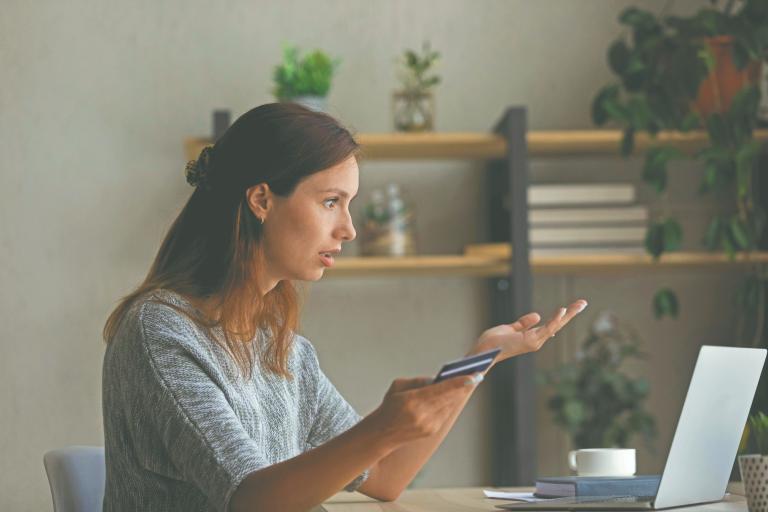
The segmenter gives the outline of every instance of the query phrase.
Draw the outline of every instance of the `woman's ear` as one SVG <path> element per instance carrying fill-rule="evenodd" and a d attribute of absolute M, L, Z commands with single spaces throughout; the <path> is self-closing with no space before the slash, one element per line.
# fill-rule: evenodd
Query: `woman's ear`
<path fill-rule="evenodd" d="M 272 206 L 273 200 L 272 198 L 273 194 L 267 183 L 260 183 L 251 187 L 246 190 L 246 195 L 249 207 L 253 213 L 263 224 Z"/>

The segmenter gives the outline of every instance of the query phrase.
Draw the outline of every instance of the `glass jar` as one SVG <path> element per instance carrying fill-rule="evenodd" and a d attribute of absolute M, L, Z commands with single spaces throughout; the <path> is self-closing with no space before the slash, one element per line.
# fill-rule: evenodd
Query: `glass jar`
<path fill-rule="evenodd" d="M 386 186 L 386 193 L 379 190 L 373 190 L 369 201 L 365 207 L 365 219 L 361 237 L 361 255 L 366 256 L 404 256 L 416 254 L 416 242 L 413 209 L 409 202 L 404 199 L 399 186 L 393 183 Z"/>
<path fill-rule="evenodd" d="M 394 126 L 397 131 L 413 132 L 430 131 L 434 129 L 434 120 L 435 110 L 434 97 L 431 92 L 398 91 L 393 94 L 393 112 Z"/>

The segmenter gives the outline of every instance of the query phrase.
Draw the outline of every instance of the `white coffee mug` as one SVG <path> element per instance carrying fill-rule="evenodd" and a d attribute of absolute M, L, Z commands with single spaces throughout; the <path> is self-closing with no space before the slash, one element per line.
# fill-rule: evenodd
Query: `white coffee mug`
<path fill-rule="evenodd" d="M 568 459 L 569 466 L 571 470 L 576 471 L 579 476 L 613 476 L 617 477 L 632 476 L 636 473 L 636 450 L 627 448 L 595 448 L 591 449 L 582 449 L 569 452 Z"/>

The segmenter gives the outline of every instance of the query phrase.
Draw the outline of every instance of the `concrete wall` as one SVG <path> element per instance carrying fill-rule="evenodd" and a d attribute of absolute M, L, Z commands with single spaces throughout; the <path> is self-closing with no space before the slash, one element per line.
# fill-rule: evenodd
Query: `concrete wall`
<path fill-rule="evenodd" d="M 429 38 L 442 53 L 437 129 L 448 131 L 489 130 L 507 105 L 527 104 L 533 129 L 589 128 L 589 105 L 594 92 L 610 78 L 604 56 L 610 41 L 620 33 L 616 15 L 631 2 L 623 0 L 559 1 L 427 1 L 153 2 L 23 1 L 4 2 L 0 24 L 0 353 L 0 510 L 26 511 L 51 509 L 41 458 L 47 449 L 73 444 L 101 444 L 100 370 L 103 352 L 100 331 L 116 300 L 141 281 L 169 224 L 191 192 L 183 178 L 183 137 L 208 134 L 212 108 L 229 108 L 236 114 L 269 100 L 271 67 L 279 60 L 282 42 L 322 48 L 343 60 L 330 96 L 331 111 L 358 132 L 390 130 L 390 93 L 395 86 L 394 59 L 403 50 Z M 485 283 L 477 278 L 329 279 L 308 287 L 303 329 L 318 348 L 325 369 L 344 394 L 363 414 L 376 406 L 393 377 L 432 373 L 443 360 L 457 357 L 488 324 Z M 658 454 L 641 453 L 641 471 L 659 470 L 699 343 L 729 342 L 732 274 L 685 272 L 659 275 L 536 277 L 535 307 L 547 312 L 572 296 L 586 296 L 592 302 L 587 314 L 539 354 L 541 367 L 567 360 L 593 314 L 608 306 L 638 327 L 652 357 L 643 370 L 654 380 L 650 406 L 661 424 Z M 402 183 L 418 204 L 422 252 L 459 252 L 465 243 L 484 241 L 483 179 L 479 162 L 363 164 L 360 194 L 390 180 Z M 488 482 L 487 393 L 481 389 L 416 486 L 476 485 Z M 608 159 L 549 159 L 532 162 L 533 180 L 637 180 L 637 162 Z M 564 472 L 565 437 L 553 427 L 543 406 L 539 413 L 541 472 Z M 670 283 L 680 291 L 684 309 L 678 322 L 652 320 L 647 299 L 659 283 Z M 701 225 L 701 203 L 688 190 L 696 173 L 679 172 L 674 202 L 691 225 Z M 704 1 L 676 2 L 676 10 L 690 10 Z M 648 0 L 642 5 L 658 11 L 664 2 Z"/>

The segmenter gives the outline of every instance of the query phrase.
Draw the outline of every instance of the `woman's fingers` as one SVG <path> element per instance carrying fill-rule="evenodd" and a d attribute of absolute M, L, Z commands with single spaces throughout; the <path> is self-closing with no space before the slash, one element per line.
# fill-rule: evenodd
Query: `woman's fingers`
<path fill-rule="evenodd" d="M 571 304 L 566 308 L 562 307 L 558 309 L 546 324 L 537 330 L 537 337 L 542 341 L 553 336 L 574 317 L 585 309 L 587 305 L 587 301 L 580 299 Z"/>
<path fill-rule="evenodd" d="M 472 375 L 465 375 L 449 378 L 437 383 L 426 386 L 415 391 L 431 401 L 448 402 L 452 402 L 455 398 L 455 394 L 462 394 L 468 392 L 476 387 L 483 379 L 482 374 L 477 373 Z"/>
<path fill-rule="evenodd" d="M 531 312 L 521 317 L 516 321 L 509 325 L 517 331 L 522 331 L 527 330 L 533 327 L 540 322 L 541 318 L 539 314 L 534 312 Z"/>
<path fill-rule="evenodd" d="M 469 396 L 482 379 L 480 374 L 452 377 L 437 383 L 431 383 L 431 379 L 422 377 L 407 379 L 396 379 L 393 387 L 402 391 L 388 392 L 378 411 L 380 411 L 377 417 L 381 418 L 386 429 L 390 429 L 403 441 L 421 438 L 438 432 L 445 426 L 445 422 Z M 421 387 L 415 384 L 426 384 Z M 409 389 L 401 389 L 412 385 Z"/>
<path fill-rule="evenodd" d="M 409 379 L 406 384 L 406 389 L 414 389 L 423 387 L 432 383 L 433 377 L 428 377 L 423 376 Z"/>
<path fill-rule="evenodd" d="M 588 305 L 587 301 L 583 299 L 579 299 L 568 306 L 566 314 L 563 320 L 563 325 L 567 323 L 574 317 L 578 314 L 582 312 Z"/>
<path fill-rule="evenodd" d="M 417 377 L 415 378 L 396 378 L 391 384 L 388 393 L 395 393 L 407 391 L 413 389 L 419 388 L 431 383 L 432 379 L 429 377 Z"/>

